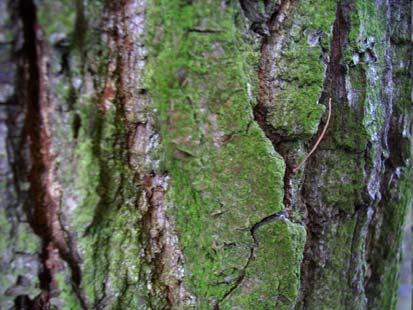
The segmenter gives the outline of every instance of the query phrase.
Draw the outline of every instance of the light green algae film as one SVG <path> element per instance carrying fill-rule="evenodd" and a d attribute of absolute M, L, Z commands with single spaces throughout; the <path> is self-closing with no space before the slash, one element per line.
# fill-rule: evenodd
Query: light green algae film
<path fill-rule="evenodd" d="M 244 33 L 247 29 L 236 13 L 239 8 L 234 4 L 222 5 L 222 1 L 194 1 L 191 5 L 169 1 L 150 1 L 148 19 L 148 38 L 149 56 L 146 80 L 150 95 L 158 112 L 158 120 L 162 142 L 162 151 L 159 155 L 162 169 L 170 176 L 170 189 L 168 195 L 169 213 L 174 219 L 185 258 L 185 267 L 187 287 L 197 298 L 197 305 L 203 309 L 220 302 L 224 310 L 236 305 L 248 307 L 255 303 L 258 307 L 268 305 L 265 296 L 286 296 L 285 305 L 292 306 L 298 293 L 299 268 L 304 240 L 303 228 L 299 225 L 290 223 L 281 225 L 267 224 L 271 229 L 262 245 L 258 246 L 257 257 L 253 264 L 246 268 L 245 281 L 256 282 L 248 292 L 238 288 L 222 302 L 224 297 L 237 283 L 249 259 L 254 241 L 250 231 L 251 227 L 265 217 L 282 210 L 284 163 L 253 119 L 252 115 L 259 53 L 256 45 L 248 41 L 249 37 Z M 290 260 L 288 268 L 281 268 L 286 257 Z M 279 282 L 278 290 L 268 283 Z M 274 266 L 274 272 L 268 273 L 268 266 Z M 267 250 L 274 251 L 274 255 L 269 255 Z"/>

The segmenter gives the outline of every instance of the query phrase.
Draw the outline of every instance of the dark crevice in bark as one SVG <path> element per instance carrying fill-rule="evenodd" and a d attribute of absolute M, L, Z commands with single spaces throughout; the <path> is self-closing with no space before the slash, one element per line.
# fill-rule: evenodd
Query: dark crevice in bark
<path fill-rule="evenodd" d="M 291 180 L 294 173 L 293 170 L 295 166 L 295 160 L 289 156 L 290 152 L 290 147 L 289 142 L 291 142 L 288 137 L 283 135 L 275 130 L 271 125 L 267 123 L 268 108 L 264 106 L 261 102 L 257 102 L 259 103 L 254 107 L 254 118 L 264 132 L 266 136 L 271 142 L 274 148 L 284 159 L 286 166 L 285 165 L 284 184 L 284 200 L 283 202 L 285 207 L 291 215 L 292 207 L 292 187 Z"/>
<path fill-rule="evenodd" d="M 267 121 L 268 111 L 268 107 L 274 105 L 273 100 L 274 88 L 272 83 L 273 79 L 274 54 L 277 53 L 276 48 L 277 43 L 283 39 L 282 27 L 294 8 L 295 1 L 282 1 L 276 12 L 274 12 L 269 21 L 268 26 L 271 35 L 262 39 L 260 62 L 258 74 L 259 82 L 259 89 L 258 102 L 253 111 L 255 120 L 264 132 L 266 136 L 271 142 L 275 150 L 284 158 L 286 165 L 284 177 L 284 205 L 290 216 L 292 205 L 291 200 L 292 192 L 291 179 L 293 174 L 294 160 L 289 156 L 290 150 L 289 142 L 292 142 L 291 138 L 282 133 L 275 130 Z"/>
<path fill-rule="evenodd" d="M 75 25 L 73 33 L 74 36 L 73 41 L 73 45 L 80 50 L 81 58 L 81 63 L 85 63 L 85 45 L 86 47 L 85 41 L 87 36 L 88 30 L 88 23 L 85 14 L 85 5 L 84 1 L 80 0 L 75 0 L 76 10 L 76 16 Z M 84 66 L 81 67 L 82 76 L 84 76 Z"/>
<path fill-rule="evenodd" d="M 304 178 L 303 185 L 299 194 L 301 207 L 305 215 L 304 222 L 306 224 L 307 236 L 304 252 L 304 256 L 301 268 L 301 286 L 300 309 L 306 309 L 310 306 L 307 302 L 308 294 L 312 291 L 314 281 L 317 281 L 316 275 L 319 268 L 318 263 L 323 260 L 322 254 L 317 248 L 324 236 L 326 227 L 333 223 L 343 221 L 351 216 L 342 212 L 341 210 L 335 210 L 323 212 L 319 210 L 322 206 L 314 205 L 310 202 L 312 194 L 311 186 L 306 186 L 307 183 L 311 184 L 312 173 L 314 173 L 312 167 L 317 167 L 318 155 L 317 149 L 311 158 L 309 158 L 304 169 Z M 330 61 L 327 65 L 326 77 L 324 83 L 324 89 L 319 102 L 327 102 L 328 98 L 332 98 L 332 108 L 333 112 L 332 123 L 332 127 L 337 120 L 333 113 L 338 113 L 335 109 L 338 103 L 342 103 L 346 100 L 345 77 L 345 66 L 341 64 L 343 47 L 347 40 L 349 30 L 349 26 L 343 11 L 343 8 L 347 5 L 349 1 L 342 1 L 337 3 L 336 16 L 333 26 L 331 44 L 331 50 Z M 324 144 L 329 144 L 331 139 L 329 132 L 327 131 L 324 142 L 323 140 L 318 148 L 325 150 Z M 331 151 L 336 151 L 334 147 Z"/>
<path fill-rule="evenodd" d="M 43 268 L 39 275 L 41 294 L 34 299 L 33 306 L 36 310 L 47 308 L 57 286 L 55 275 L 61 267 L 59 256 L 68 264 L 71 270 L 72 282 L 74 290 L 83 309 L 87 309 L 86 299 L 80 287 L 81 281 L 80 259 L 76 249 L 70 237 L 64 231 L 58 215 L 60 206 L 58 188 L 54 178 L 54 155 L 52 151 L 51 130 L 48 118 L 49 108 L 49 100 L 47 92 L 47 79 L 46 64 L 44 58 L 44 48 L 42 40 L 42 32 L 37 22 L 36 7 L 33 1 L 27 0 L 20 0 L 18 7 L 18 14 L 23 26 L 23 46 L 21 52 L 21 62 L 19 66 L 18 86 L 23 90 L 19 99 L 25 108 L 24 139 L 21 150 L 23 154 L 27 143 L 29 145 L 30 159 L 25 162 L 26 166 L 29 171 L 28 180 L 31 187 L 30 191 L 34 202 L 33 209 L 26 210 L 29 223 L 34 231 L 42 240 L 42 250 L 40 258 Z"/>
<path fill-rule="evenodd" d="M 211 34 L 222 33 L 222 30 L 206 29 L 192 28 L 190 28 L 185 31 L 195 33 L 207 34 Z"/>
<path fill-rule="evenodd" d="M 17 100 L 17 95 L 20 91 L 16 84 L 16 66 L 14 50 L 15 36 L 18 27 L 16 22 L 17 16 L 16 4 L 9 1 L 1 1 L 0 6 L 0 38 L 0 61 L 0 185 L 0 195 L 1 199 L 0 206 L 0 217 L 7 219 L 8 223 L 2 223 L 0 229 L 2 233 L 0 238 L 3 245 L 0 255 L 0 289 L 2 297 L 0 301 L 0 308 L 11 308 L 13 304 L 15 309 L 32 309 L 32 301 L 26 293 L 28 289 L 37 287 L 36 279 L 31 280 L 27 274 L 34 275 L 39 273 L 39 259 L 37 251 L 33 251 L 26 248 L 22 248 L 17 245 L 22 229 L 27 229 L 28 224 L 25 216 L 24 205 L 32 203 L 26 187 L 22 186 L 17 176 L 24 173 L 17 151 L 20 147 L 22 137 L 23 119 L 23 108 Z M 12 33 L 14 38 L 6 42 L 3 34 Z M 20 260 L 25 260 L 24 269 L 20 268 L 16 263 Z M 37 241 L 35 236 L 32 240 Z"/>

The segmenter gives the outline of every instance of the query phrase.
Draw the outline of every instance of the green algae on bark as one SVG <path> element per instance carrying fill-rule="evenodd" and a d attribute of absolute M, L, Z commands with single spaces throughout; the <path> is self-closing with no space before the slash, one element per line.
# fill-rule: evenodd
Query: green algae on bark
<path fill-rule="evenodd" d="M 273 74 L 274 82 L 273 105 L 269 107 L 268 121 L 276 132 L 290 140 L 301 139 L 310 137 L 316 133 L 320 119 L 325 110 L 324 106 L 319 104 L 319 100 L 323 87 L 326 65 L 330 49 L 329 44 L 332 34 L 332 25 L 334 18 L 335 7 L 336 1 L 315 1 L 307 0 L 298 2 L 297 8 L 293 10 L 290 24 L 283 32 L 281 41 L 277 47 L 279 53 L 273 61 L 276 65 Z"/>
<path fill-rule="evenodd" d="M 256 279 L 266 283 L 272 279 L 279 281 L 281 287 L 290 285 L 294 288 L 284 294 L 289 296 L 286 304 L 293 305 L 298 292 L 298 272 L 293 272 L 290 277 L 282 267 L 274 273 L 264 275 L 263 270 L 246 268 L 254 242 L 250 230 L 253 225 L 265 217 L 282 210 L 284 162 L 253 120 L 251 95 L 256 92 L 247 90 L 256 84 L 256 78 L 251 77 L 255 69 L 243 60 L 258 58 L 257 47 L 248 43 L 248 37 L 235 27 L 234 21 L 237 6 L 230 4 L 222 5 L 221 1 L 198 1 L 188 4 L 165 1 L 151 1 L 148 17 L 150 27 L 148 71 L 146 77 L 148 91 L 159 112 L 158 120 L 162 142 L 161 168 L 170 175 L 169 214 L 174 218 L 185 258 L 185 267 L 189 289 L 198 297 L 198 305 L 202 308 L 218 304 L 233 288 L 245 272 L 248 279 Z M 298 271 L 300 260 L 300 251 L 295 251 L 304 244 L 302 238 L 293 244 L 289 243 L 295 232 L 273 229 L 273 235 L 285 235 L 286 239 L 274 237 L 286 251 L 291 251 L 291 263 Z M 224 300 L 225 308 L 239 303 L 247 305 L 250 301 L 238 287 Z M 260 285 L 245 294 L 272 295 L 273 288 L 268 285 Z M 283 263 L 277 257 L 265 256 L 258 248 L 257 260 L 276 265 Z M 267 302 L 258 297 L 256 305 L 263 305 Z M 234 302 L 231 296 L 237 296 Z"/>
<path fill-rule="evenodd" d="M 316 152 L 310 160 L 304 173 L 306 177 L 301 194 L 307 216 L 309 236 L 302 268 L 302 298 L 299 308 L 327 308 L 333 306 L 339 309 L 356 308 L 394 308 L 395 302 L 400 235 L 406 208 L 410 205 L 410 194 L 403 190 L 404 179 L 409 175 L 408 171 L 410 152 L 405 145 L 410 145 L 410 135 L 402 128 L 411 123 L 411 116 L 400 118 L 401 114 L 410 113 L 402 108 L 403 112 L 399 108 L 409 95 L 405 88 L 409 65 L 404 66 L 401 76 L 394 72 L 406 61 L 394 56 L 405 50 L 404 58 L 411 53 L 401 44 L 392 45 L 393 40 L 390 36 L 394 30 L 391 25 L 392 19 L 399 21 L 402 3 L 379 3 L 372 1 L 346 1 L 338 4 L 333 39 L 333 58 L 329 65 L 330 81 L 326 81 L 326 92 L 333 97 L 333 117 L 328 133 Z M 395 192 L 399 206 L 395 208 L 390 198 Z"/>
<path fill-rule="evenodd" d="M 305 230 L 303 226 L 299 224 L 293 223 L 288 220 L 276 220 L 278 221 L 268 223 L 259 228 L 255 234 L 257 245 L 255 256 L 246 270 L 245 276 L 237 289 L 223 301 L 221 305 L 222 309 L 232 309 L 236 307 L 251 309 L 258 306 L 263 309 L 291 309 L 296 302 L 297 294 L 300 285 L 296 280 L 300 273 L 300 267 L 305 239 Z"/>
<path fill-rule="evenodd" d="M 301 283 L 302 307 L 310 309 L 380 307 L 393 308 L 395 301 L 401 223 L 411 197 L 410 146 L 410 91 L 409 66 L 406 55 L 410 55 L 407 5 L 370 1 L 273 1 L 276 8 L 287 2 L 293 6 L 281 28 L 273 57 L 261 59 L 273 62 L 272 88 L 264 120 L 260 123 L 253 108 L 259 103 L 259 42 L 267 40 L 252 35 L 237 2 L 212 0 L 178 1 L 55 1 L 37 1 L 39 23 L 45 34 L 49 64 L 49 94 L 53 111 L 51 125 L 56 179 L 60 185 L 59 220 L 69 239 L 76 243 L 82 258 L 82 285 L 92 308 L 223 308 L 291 309 L 295 304 L 300 288 L 300 264 L 305 254 Z M 0 211 L 1 232 L 16 232 L 11 240 L 0 240 L 0 249 L 35 252 L 39 249 L 39 240 L 24 223 L 5 224 L 13 215 Z M 305 139 L 314 138 L 324 113 L 324 105 L 329 96 L 333 96 L 333 117 L 323 142 L 300 174 L 290 175 L 295 158 L 304 155 Z M 81 308 L 68 264 L 62 261 L 55 278 L 58 294 L 51 301 L 52 305 L 76 309 Z M 1 279 L 1 287 L 11 287 L 17 276 L 27 271 L 35 275 L 38 271 L 16 267 Z M 32 299 L 38 291 L 32 282 L 25 292 Z M 291 208 L 283 214 L 285 193 Z M 172 269 L 163 252 L 178 263 Z M 274 138 L 268 135 L 267 127 L 273 128 Z M 335 72 L 328 76 L 330 61 Z M 303 221 L 308 229 L 296 222 L 292 219 Z M 3 303 L 11 306 L 12 296 Z M 172 246 L 173 251 L 165 251 L 165 246 Z"/>

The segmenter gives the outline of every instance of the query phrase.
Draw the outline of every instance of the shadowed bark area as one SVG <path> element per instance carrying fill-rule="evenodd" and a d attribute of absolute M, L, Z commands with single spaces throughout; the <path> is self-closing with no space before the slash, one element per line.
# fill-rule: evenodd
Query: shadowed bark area
<path fill-rule="evenodd" d="M 0 194 L 0 309 L 395 309 L 401 241 L 405 214 L 411 204 L 411 129 L 412 125 L 411 82 L 411 4 L 406 1 L 340 0 L 206 1 L 136 0 L 109 1 L 23 0 L 0 2 Z M 317 143 L 314 153 L 296 168 Z"/>

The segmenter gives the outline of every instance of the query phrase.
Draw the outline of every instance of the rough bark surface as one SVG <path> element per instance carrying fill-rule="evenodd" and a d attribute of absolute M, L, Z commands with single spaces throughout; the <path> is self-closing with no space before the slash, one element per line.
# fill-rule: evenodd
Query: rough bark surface
<path fill-rule="evenodd" d="M 404 216 L 411 204 L 412 63 L 411 26 L 412 3 L 401 0 L 275 0 L 271 1 L 177 0 L 128 0 L 114 1 L 21 0 L 0 2 L 0 243 L 0 309 L 36 309 L 294 309 L 395 309 Z M 331 119 L 321 143 L 300 170 L 294 170 L 314 144 L 326 125 L 328 100 L 332 103 Z"/>

